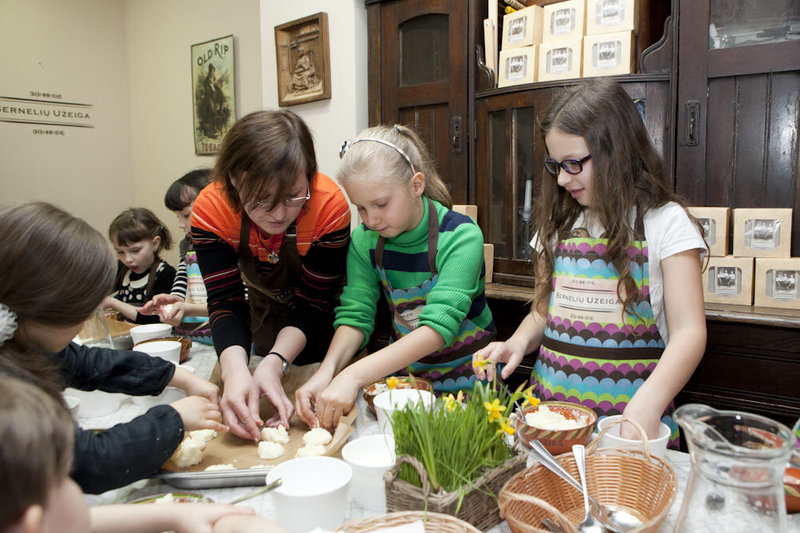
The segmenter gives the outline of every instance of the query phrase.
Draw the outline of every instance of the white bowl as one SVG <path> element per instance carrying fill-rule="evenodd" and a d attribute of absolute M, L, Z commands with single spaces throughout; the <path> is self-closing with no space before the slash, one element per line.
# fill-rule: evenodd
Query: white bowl
<path fill-rule="evenodd" d="M 426 407 L 430 407 L 434 402 L 435 398 L 434 394 L 428 391 L 413 389 L 395 389 L 383 392 L 375 396 L 373 403 L 375 408 L 378 422 L 378 426 L 383 433 L 389 434 L 393 434 L 391 422 L 392 416 L 395 411 L 403 409 L 408 403 L 414 404 L 422 401 Z"/>
<path fill-rule="evenodd" d="M 156 356 L 171 362 L 176 365 L 179 365 L 180 353 L 182 346 L 180 342 L 174 341 L 153 341 L 134 346 L 134 350 L 146 353 L 152 356 Z"/>
<path fill-rule="evenodd" d="M 386 513 L 385 496 L 385 487 L 383 475 L 395 463 L 395 445 L 393 436 L 386 434 L 379 434 L 360 437 L 349 442 L 342 448 L 342 457 L 351 467 L 353 471 L 353 478 L 350 485 L 350 498 L 359 503 L 362 507 L 382 513 Z"/>
<path fill-rule="evenodd" d="M 64 398 L 66 404 L 69 410 L 72 414 L 74 418 L 78 418 L 77 417 L 79 413 L 80 404 L 80 400 L 78 397 L 70 395 L 65 395 Z"/>
<path fill-rule="evenodd" d="M 172 332 L 172 326 L 168 324 L 158 323 L 156 324 L 150 324 L 135 326 L 130 329 L 130 334 L 134 345 L 147 340 L 170 336 Z"/>
<path fill-rule="evenodd" d="M 599 431 L 611 426 L 608 432 L 604 435 L 600 444 L 600 448 L 621 448 L 628 449 L 643 450 L 642 441 L 638 439 L 625 439 L 620 437 L 620 430 L 623 424 L 616 424 L 612 426 L 613 423 L 621 419 L 623 415 L 612 415 L 599 420 L 597 426 Z M 655 455 L 663 459 L 665 456 L 666 449 L 671 433 L 671 429 L 665 423 L 661 422 L 660 425 L 658 438 L 654 439 L 647 439 L 647 443 L 651 454 Z"/>
<path fill-rule="evenodd" d="M 282 484 L 271 492 L 278 523 L 293 533 L 306 533 L 318 527 L 327 530 L 334 530 L 344 522 L 348 506 L 347 501 L 348 487 L 353 475 L 351 467 L 342 460 L 329 457 L 306 457 L 291 459 L 277 465 L 266 475 L 267 485 L 278 478 L 282 478 Z"/>
<path fill-rule="evenodd" d="M 106 416 L 113 414 L 119 409 L 122 395 L 115 393 L 109 393 L 101 390 L 85 391 L 71 388 L 65 389 L 65 396 L 70 396 L 78 399 L 79 403 L 78 414 L 81 418 L 94 418 Z"/>

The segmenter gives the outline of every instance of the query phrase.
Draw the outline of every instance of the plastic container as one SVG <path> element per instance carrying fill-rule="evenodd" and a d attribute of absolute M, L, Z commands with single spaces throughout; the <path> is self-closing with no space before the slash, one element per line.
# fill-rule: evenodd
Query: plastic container
<path fill-rule="evenodd" d="M 603 418 L 597 423 L 598 431 L 601 431 L 609 426 L 608 432 L 603 436 L 600 444 L 600 448 L 620 448 L 642 450 L 641 440 L 635 439 L 625 439 L 620 437 L 620 430 L 623 424 L 612 424 L 622 418 L 622 415 L 614 415 Z M 647 441 L 650 452 L 660 458 L 664 458 L 671 433 L 670 428 L 664 423 L 660 422 L 659 436 L 655 439 L 648 439 Z"/>
<path fill-rule="evenodd" d="M 374 398 L 374 404 L 378 422 L 378 426 L 383 433 L 393 435 L 391 420 L 394 410 L 403 409 L 407 403 L 415 403 L 422 401 L 425 406 L 431 406 L 435 398 L 434 394 L 428 391 L 411 389 L 396 389 L 386 391 L 379 394 Z"/>
<path fill-rule="evenodd" d="M 266 476 L 266 483 L 269 484 L 278 478 L 282 479 L 282 485 L 271 492 L 278 523 L 293 533 L 307 533 L 317 528 L 333 531 L 342 524 L 346 517 L 348 488 L 353 475 L 352 468 L 344 461 L 329 457 L 302 457 L 288 460 L 275 466 Z"/>
<path fill-rule="evenodd" d="M 180 354 L 182 347 L 181 343 L 176 341 L 154 341 L 152 342 L 144 342 L 134 346 L 134 350 L 146 353 L 152 356 L 159 357 L 178 365 L 180 360 Z"/>
<path fill-rule="evenodd" d="M 350 485 L 350 498 L 365 508 L 383 513 L 386 511 L 384 474 L 395 462 L 395 445 L 393 435 L 378 434 L 361 437 L 348 442 L 342 449 L 342 457 L 351 467 L 353 471 L 353 478 Z"/>
<path fill-rule="evenodd" d="M 134 345 L 146 340 L 170 336 L 172 332 L 172 326 L 168 324 L 159 323 L 157 324 L 148 324 L 136 326 L 130 329 L 130 334 L 133 341 Z"/>

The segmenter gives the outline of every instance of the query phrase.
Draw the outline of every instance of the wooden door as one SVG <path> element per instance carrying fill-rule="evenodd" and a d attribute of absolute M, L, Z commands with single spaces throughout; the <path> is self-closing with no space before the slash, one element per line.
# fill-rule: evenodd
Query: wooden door
<path fill-rule="evenodd" d="M 754 40 L 733 46 L 728 35 L 721 33 L 719 9 L 760 10 L 772 8 L 777 18 L 776 27 L 780 27 L 780 18 L 796 15 L 800 8 L 790 0 L 767 0 L 727 3 L 710 0 L 679 0 L 678 87 L 675 172 L 677 189 L 696 205 L 707 206 L 794 208 L 792 256 L 800 255 L 800 186 L 798 182 L 800 111 L 800 40 L 786 40 L 753 44 L 767 32 L 754 36 Z M 745 19 L 755 19 L 756 13 L 737 13 Z"/>
<path fill-rule="evenodd" d="M 430 149 L 438 171 L 448 186 L 455 203 L 468 203 L 469 120 L 468 59 L 468 25 L 469 11 L 464 0 L 394 0 L 370 5 L 368 11 L 369 37 L 370 107 L 370 125 L 400 123 L 414 128 Z"/>

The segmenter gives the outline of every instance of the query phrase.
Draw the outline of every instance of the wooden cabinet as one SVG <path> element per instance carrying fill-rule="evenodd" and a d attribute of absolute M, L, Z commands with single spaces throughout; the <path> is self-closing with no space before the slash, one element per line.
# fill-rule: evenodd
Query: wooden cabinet
<path fill-rule="evenodd" d="M 469 146 L 471 95 L 468 75 L 470 62 L 475 58 L 469 47 L 470 33 L 467 29 L 470 16 L 469 2 L 462 0 L 367 0 L 369 52 L 369 125 L 400 123 L 414 128 L 431 150 L 438 171 L 448 186 L 454 203 L 469 203 L 468 180 L 470 151 Z"/>

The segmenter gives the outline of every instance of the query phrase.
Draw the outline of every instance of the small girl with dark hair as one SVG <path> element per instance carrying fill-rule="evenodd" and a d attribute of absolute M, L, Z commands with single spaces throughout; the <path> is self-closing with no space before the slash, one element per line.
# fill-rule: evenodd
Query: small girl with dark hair
<path fill-rule="evenodd" d="M 84 346 L 71 342 L 110 291 L 114 282 L 114 258 L 105 238 L 85 222 L 48 203 L 31 203 L 17 206 L 0 206 L 0 232 L 7 240 L 0 248 L 0 347 L 0 372 L 32 383 L 62 403 L 63 387 L 138 395 L 158 395 L 168 386 L 182 388 L 189 396 L 168 405 L 157 405 L 130 421 L 99 432 L 75 427 L 75 458 L 71 474 L 85 492 L 98 493 L 122 486 L 155 473 L 177 448 L 186 431 L 206 428 L 224 431 L 218 403 L 218 387 L 186 370 L 165 360 L 139 352 Z"/>
<path fill-rule="evenodd" d="M 187 335 L 194 340 L 207 344 L 212 342 L 210 325 L 198 328 L 201 323 L 208 321 L 207 295 L 190 234 L 192 210 L 195 199 L 200 192 L 210 181 L 211 168 L 201 168 L 189 172 L 171 184 L 167 191 L 164 201 L 166 207 L 175 213 L 179 228 L 186 234 L 179 244 L 180 260 L 170 294 L 157 294 L 138 310 L 140 314 L 158 315 L 161 322 L 173 325 L 177 334 Z"/>
<path fill-rule="evenodd" d="M 433 381 L 435 392 L 452 392 L 472 389 L 476 378 L 471 366 L 472 354 L 493 340 L 496 329 L 485 296 L 483 237 L 481 230 L 471 218 L 451 210 L 452 201 L 445 185 L 436 172 L 424 144 L 412 130 L 403 126 L 378 126 L 362 131 L 356 139 L 344 143 L 338 177 L 361 216 L 362 224 L 352 233 L 347 262 L 347 283 L 343 291 L 334 324 L 336 331 L 325 358 L 316 374 L 296 392 L 296 408 L 301 419 L 312 427 L 318 422 L 325 427 L 335 427 L 340 416 L 352 408 L 358 389 L 389 374 L 410 372 Z M 374 329 L 377 303 L 382 292 L 392 313 L 393 343 L 350 364 L 354 355 L 365 346 Z"/>
<path fill-rule="evenodd" d="M 109 237 L 119 260 L 115 294 L 104 299 L 104 305 L 120 313 L 126 318 L 138 324 L 159 323 L 159 317 L 139 313 L 139 309 L 156 294 L 169 293 L 173 285 L 176 270 L 157 255 L 160 249 L 170 249 L 172 242 L 171 235 L 169 231 L 153 212 L 145 208 L 131 208 L 124 211 L 113 220 L 109 228 Z"/>
<path fill-rule="evenodd" d="M 686 383 L 703 356 L 706 340 L 705 314 L 701 281 L 701 254 L 706 248 L 701 229 L 685 209 L 685 202 L 674 193 L 635 104 L 620 84 L 604 78 L 571 86 L 556 97 L 540 122 L 547 153 L 544 175 L 536 206 L 536 236 L 532 244 L 536 253 L 534 297 L 531 310 L 508 341 L 491 344 L 475 356 L 475 363 L 482 368 L 486 362 L 506 363 L 501 376 L 506 379 L 528 353 L 539 350 L 531 379 L 539 399 L 577 402 L 594 409 L 600 417 L 622 414 L 640 423 L 651 438 L 657 436 L 662 421 L 672 428 L 672 445 L 677 445 L 678 427 L 671 417 L 674 397 Z M 627 424 L 621 429 L 624 438 L 639 438 Z M 495 378 L 495 368 L 488 366 L 489 379 Z"/>

